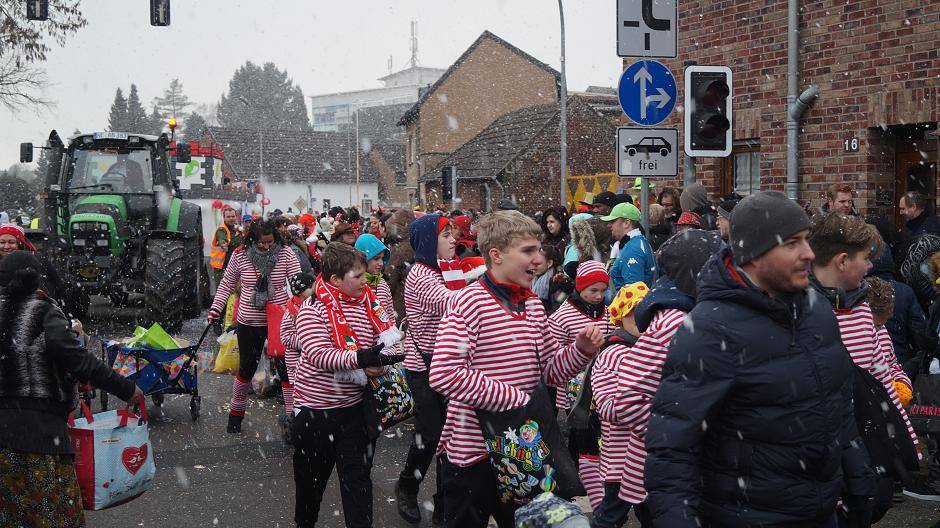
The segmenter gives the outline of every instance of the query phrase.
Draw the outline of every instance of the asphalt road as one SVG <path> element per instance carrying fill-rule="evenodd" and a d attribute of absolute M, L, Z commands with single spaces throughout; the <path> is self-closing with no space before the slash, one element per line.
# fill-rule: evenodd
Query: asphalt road
<path fill-rule="evenodd" d="M 151 436 L 157 470 L 153 488 L 139 498 L 127 504 L 104 511 L 86 513 L 90 528 L 163 527 L 293 527 L 294 491 L 290 449 L 281 442 L 276 421 L 283 409 L 271 398 L 250 397 L 242 434 L 232 435 L 225 432 L 232 377 L 209 372 L 199 377 L 199 386 L 202 397 L 202 416 L 194 423 L 189 414 L 189 395 L 168 396 L 159 413 L 152 413 Z M 396 513 L 393 488 L 410 443 L 411 423 L 405 423 L 379 439 L 373 467 L 375 527 L 410 527 Z M 97 303 L 85 328 L 95 337 L 114 338 L 129 335 L 140 311 L 133 308 L 114 309 Z M 940 519 L 940 503 L 929 503 L 909 499 L 895 506 L 877 526 L 914 528 L 928 527 Z M 334 472 L 321 507 L 320 525 L 327 527 L 344 527 L 337 477 Z M 418 498 L 426 510 L 421 526 L 430 526 L 432 482 L 427 482 Z M 195 342 L 204 326 L 204 319 L 187 321 L 179 336 Z M 639 527 L 632 518 L 627 527 Z M 207 342 L 213 342 L 214 334 L 210 332 Z"/>

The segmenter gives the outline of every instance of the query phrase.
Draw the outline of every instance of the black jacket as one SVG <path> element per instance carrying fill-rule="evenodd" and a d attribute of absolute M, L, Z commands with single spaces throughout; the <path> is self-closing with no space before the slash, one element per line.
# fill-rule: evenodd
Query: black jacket
<path fill-rule="evenodd" d="M 918 358 L 920 351 L 927 349 L 926 320 L 925 315 L 912 288 L 906 284 L 895 280 L 894 263 L 890 249 L 886 247 L 882 255 L 872 261 L 873 265 L 870 275 L 876 276 L 888 282 L 892 285 L 894 293 L 894 311 L 891 318 L 886 322 L 885 326 L 891 338 L 897 360 L 909 377 L 913 379 L 919 367 Z"/>
<path fill-rule="evenodd" d="M 35 453 L 70 453 L 71 449 L 66 424 L 67 415 L 75 406 L 77 399 L 76 381 L 88 382 L 125 400 L 134 394 L 134 383 L 120 376 L 84 348 L 70 328 L 70 322 L 48 297 L 36 295 L 15 303 L 0 293 L 0 446 Z"/>
<path fill-rule="evenodd" d="M 844 495 L 873 496 L 873 475 L 857 432 L 852 407 L 854 365 L 842 344 L 834 313 L 827 302 L 810 302 L 808 291 L 772 299 L 731 268 L 730 251 L 726 249 L 709 260 L 699 275 L 697 304 L 671 344 L 653 406 L 647 434 L 646 485 L 655 525 L 673 528 L 705 526 L 738 527 L 774 526 L 782 523 L 809 527 L 833 516 L 837 500 Z"/>
<path fill-rule="evenodd" d="M 905 224 L 903 231 L 910 237 L 915 238 L 923 234 L 927 234 L 940 235 L 940 219 L 931 211 L 925 210 L 916 218 L 912 220 L 908 220 Z"/>

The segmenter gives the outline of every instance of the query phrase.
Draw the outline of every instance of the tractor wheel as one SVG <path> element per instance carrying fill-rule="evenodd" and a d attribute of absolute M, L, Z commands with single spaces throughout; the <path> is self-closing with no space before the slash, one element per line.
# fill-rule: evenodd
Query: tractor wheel
<path fill-rule="evenodd" d="M 157 322 L 169 332 L 178 331 L 183 319 L 183 309 L 187 296 L 186 288 L 187 276 L 191 277 L 194 272 L 187 264 L 186 244 L 184 240 L 166 239 L 150 239 L 147 243 L 147 257 L 145 273 L 145 303 L 147 310 L 147 317 L 150 323 Z"/>
<path fill-rule="evenodd" d="M 203 256 L 203 250 L 197 239 L 186 240 L 186 258 L 189 266 L 186 273 L 187 278 L 185 288 L 185 301 L 183 312 L 184 317 L 189 318 L 199 317 L 203 307 L 204 299 L 208 293 L 208 277 Z"/>

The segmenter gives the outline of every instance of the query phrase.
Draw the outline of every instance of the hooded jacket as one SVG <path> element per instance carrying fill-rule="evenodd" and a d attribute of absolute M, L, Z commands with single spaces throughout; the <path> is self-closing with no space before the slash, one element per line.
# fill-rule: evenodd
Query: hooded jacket
<path fill-rule="evenodd" d="M 834 313 L 826 302 L 811 302 L 806 291 L 770 298 L 731 266 L 731 251 L 726 248 L 710 259 L 699 275 L 697 304 L 673 339 L 652 408 L 652 415 L 646 437 L 647 459 L 645 467 L 648 501 L 657 526 L 682 527 L 712 526 L 745 527 L 787 523 L 810 525 L 832 517 L 839 496 L 873 494 L 873 477 L 856 428 L 852 403 L 854 366 L 842 343 Z M 849 490 L 843 490 L 844 471 Z"/>
<path fill-rule="evenodd" d="M 438 221 L 441 215 L 435 213 L 422 216 L 411 223 L 408 229 L 409 239 L 412 248 L 414 252 L 414 261 L 421 263 L 434 269 L 439 269 L 437 254 L 438 227 Z"/>

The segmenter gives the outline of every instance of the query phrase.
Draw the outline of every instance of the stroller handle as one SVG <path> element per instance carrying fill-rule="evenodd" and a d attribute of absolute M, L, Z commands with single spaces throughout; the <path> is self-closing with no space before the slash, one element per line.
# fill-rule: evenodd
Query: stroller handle
<path fill-rule="evenodd" d="M 211 323 L 206 326 L 199 339 L 195 345 L 195 349 L 198 350 L 201 346 L 205 338 L 209 331 L 213 326 L 214 323 Z"/>

